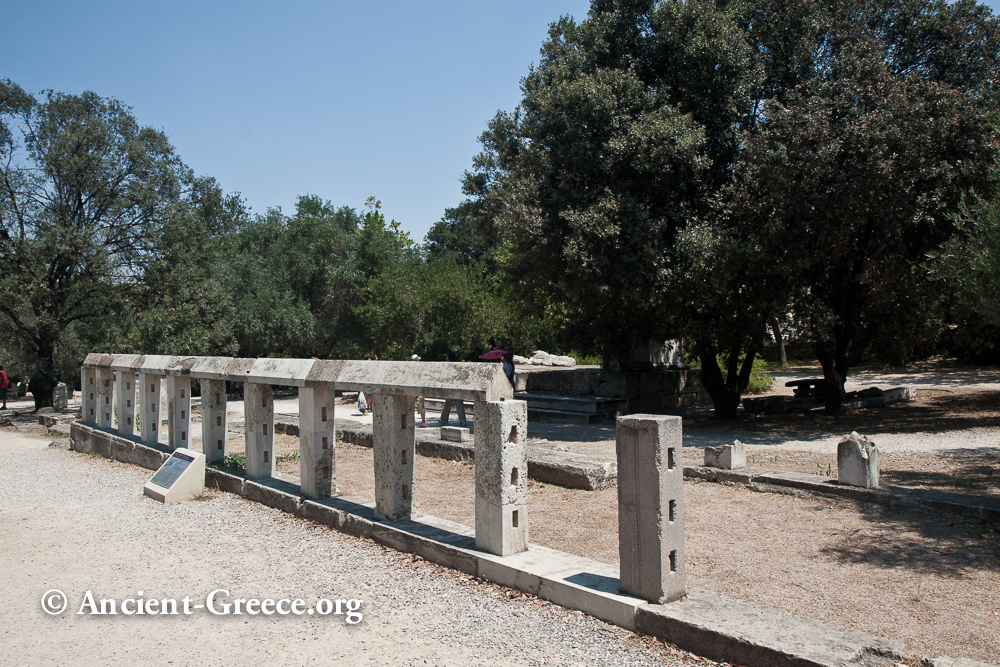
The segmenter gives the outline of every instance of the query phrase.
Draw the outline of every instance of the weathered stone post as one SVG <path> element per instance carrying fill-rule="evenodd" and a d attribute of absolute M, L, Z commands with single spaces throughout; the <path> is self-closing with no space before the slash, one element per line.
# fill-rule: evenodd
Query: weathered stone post
<path fill-rule="evenodd" d="M 53 390 L 53 409 L 61 411 L 68 409 L 68 389 L 66 384 L 60 381 Z"/>
<path fill-rule="evenodd" d="M 673 601 L 685 596 L 684 563 L 682 428 L 681 417 L 656 415 L 631 415 L 617 418 L 616 447 L 617 451 L 620 573 L 621 591 L 657 604 Z"/>
<path fill-rule="evenodd" d="M 227 422 L 227 397 L 225 391 L 225 380 L 200 379 L 202 434 L 202 449 L 208 463 L 223 460 L 228 453 Z"/>
<path fill-rule="evenodd" d="M 267 384 L 248 383 L 244 384 L 246 463 L 246 474 L 248 478 L 268 478 L 273 476 L 276 469 L 275 465 L 273 431 L 274 422 L 273 407 L 273 392 L 271 386 Z"/>
<path fill-rule="evenodd" d="M 118 370 L 116 386 L 117 393 L 116 398 L 118 417 L 117 430 L 122 436 L 130 437 L 134 435 L 135 427 L 134 421 L 135 409 L 135 373 Z"/>
<path fill-rule="evenodd" d="M 525 401 L 503 400 L 499 401 L 477 401 L 475 405 L 475 431 L 474 435 L 476 492 L 475 529 L 477 547 L 493 554 L 504 556 L 526 551 L 528 543 L 527 504 L 527 405 Z"/>
<path fill-rule="evenodd" d="M 374 393 L 373 398 L 373 444 L 376 512 L 389 520 L 410 518 L 414 478 L 415 432 L 414 409 L 415 397 Z"/>
<path fill-rule="evenodd" d="M 109 368 L 99 368 L 97 377 L 98 387 L 98 426 L 105 429 L 111 428 L 114 414 L 112 401 L 114 386 L 114 372 Z"/>
<path fill-rule="evenodd" d="M 158 437 L 160 421 L 160 375 L 148 373 L 140 373 L 138 381 L 140 412 L 140 430 L 142 443 L 154 445 L 158 443 Z"/>
<path fill-rule="evenodd" d="M 856 432 L 852 432 L 849 436 L 838 443 L 838 484 L 866 488 L 877 488 L 879 484 L 879 451 L 874 442 Z"/>
<path fill-rule="evenodd" d="M 97 410 L 99 393 L 98 388 L 98 374 L 97 369 L 89 367 L 85 367 L 81 369 L 81 410 L 82 420 L 85 424 L 96 425 L 98 420 Z"/>
<path fill-rule="evenodd" d="M 334 390 L 330 388 L 314 388 L 300 387 L 299 392 L 300 475 L 300 489 L 302 494 L 311 498 L 326 498 L 334 494 L 336 489 L 335 474 L 335 445 Z"/>
<path fill-rule="evenodd" d="M 168 417 L 168 444 L 171 451 L 180 448 L 190 448 L 190 377 L 186 375 L 179 376 L 167 375 Z"/>

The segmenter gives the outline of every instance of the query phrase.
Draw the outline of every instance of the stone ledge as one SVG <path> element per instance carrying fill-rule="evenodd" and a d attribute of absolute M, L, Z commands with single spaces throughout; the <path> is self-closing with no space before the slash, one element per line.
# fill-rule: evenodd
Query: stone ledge
<path fill-rule="evenodd" d="M 375 515 L 374 502 L 361 498 L 336 497 L 317 501 L 301 498 L 290 476 L 260 480 L 247 480 L 224 470 L 206 469 L 206 485 L 242 496 L 354 536 L 368 538 L 388 547 L 420 556 L 438 564 L 509 587 L 516 588 L 627 629 L 653 635 L 701 656 L 751 667 L 879 667 L 892 664 L 890 659 L 905 655 L 905 649 L 882 638 L 692 588 L 683 600 L 665 605 L 653 605 L 620 593 L 617 567 L 532 544 L 527 552 L 503 558 L 476 550 L 473 530 L 463 525 L 418 513 L 408 520 L 389 522 Z M 91 452 L 154 469 L 170 454 L 109 432 L 77 423 L 73 429 L 73 450 Z M 936 667 L 991 667 L 963 659 L 937 658 Z"/>
<path fill-rule="evenodd" d="M 1000 500 L 929 490 L 911 489 L 889 486 L 874 488 L 865 488 L 840 485 L 834 478 L 802 473 L 776 471 L 759 468 L 745 468 L 738 470 L 725 470 L 700 466 L 684 465 L 684 476 L 708 481 L 738 484 L 761 490 L 777 487 L 797 489 L 811 494 L 840 497 L 854 501 L 874 504 L 893 509 L 930 509 L 949 512 L 971 519 L 1000 524 Z"/>
<path fill-rule="evenodd" d="M 770 608 L 755 605 L 699 589 L 689 589 L 687 599 L 665 605 L 644 605 L 638 609 L 635 621 L 636 629 L 713 660 L 744 665 L 767 665 L 771 667 L 843 667 L 850 664 L 866 667 L 891 666 L 908 654 L 904 648 L 883 638 Z"/>

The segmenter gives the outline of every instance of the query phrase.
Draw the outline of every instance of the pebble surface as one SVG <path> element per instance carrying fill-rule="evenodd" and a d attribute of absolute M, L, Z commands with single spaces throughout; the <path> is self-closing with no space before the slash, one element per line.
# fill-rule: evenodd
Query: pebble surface
<path fill-rule="evenodd" d="M 353 538 L 225 493 L 209 492 L 204 500 L 166 506 L 141 495 L 149 470 L 46 446 L 49 441 L 0 430 L 0 558 L 6 581 L 0 592 L 0 665 L 52 664 L 61 665 L 261 665 L 696 665 L 715 664 L 592 618 L 377 545 L 371 541 Z M 95 598 L 192 599 L 191 605 L 204 603 L 208 594 L 219 588 L 230 590 L 230 598 L 303 599 L 310 607 L 319 599 L 362 599 L 363 621 L 353 626 L 337 615 L 214 615 L 203 609 L 179 615 L 78 615 L 88 589 Z M 41 598 L 50 588 L 64 591 L 69 605 L 60 615 L 47 615 L 42 609 Z"/>

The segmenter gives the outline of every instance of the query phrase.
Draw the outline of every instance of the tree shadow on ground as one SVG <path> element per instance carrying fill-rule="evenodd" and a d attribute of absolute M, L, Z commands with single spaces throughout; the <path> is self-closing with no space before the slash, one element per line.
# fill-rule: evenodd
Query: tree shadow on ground
<path fill-rule="evenodd" d="M 831 546 L 822 549 L 821 553 L 847 563 L 862 563 L 889 568 L 903 568 L 916 571 L 956 577 L 978 570 L 1000 571 L 1000 525 L 969 520 L 944 512 L 925 512 L 892 510 L 870 505 L 860 505 L 859 509 L 863 519 L 871 523 L 876 530 L 858 530 L 847 532 Z"/>
<path fill-rule="evenodd" d="M 960 448 L 940 452 L 936 455 L 946 461 L 950 469 L 937 471 L 905 469 L 895 466 L 884 468 L 881 473 L 881 480 L 884 485 L 908 488 L 926 488 L 965 495 L 992 497 L 1000 497 L 1000 446 L 975 449 Z"/>
<path fill-rule="evenodd" d="M 720 421 L 706 415 L 685 419 L 685 428 L 706 432 L 767 434 L 773 437 L 796 440 L 807 440 L 854 431 L 868 435 L 886 433 L 942 432 L 966 430 L 974 428 L 1000 428 L 1000 390 L 965 390 L 960 392 L 944 389 L 919 389 L 915 400 L 847 412 L 838 417 L 829 417 L 820 413 L 780 415 L 744 415 L 737 421 Z"/>

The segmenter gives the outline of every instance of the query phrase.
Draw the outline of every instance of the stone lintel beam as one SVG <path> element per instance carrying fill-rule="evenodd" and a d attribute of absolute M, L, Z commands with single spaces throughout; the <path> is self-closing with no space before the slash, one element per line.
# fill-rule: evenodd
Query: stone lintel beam
<path fill-rule="evenodd" d="M 513 398 L 513 390 L 500 365 L 495 363 L 401 362 L 393 361 L 317 361 L 306 381 L 305 386 L 328 387 L 349 391 L 364 391 L 373 393 L 412 396 L 430 396 L 471 401 L 489 401 Z"/>

